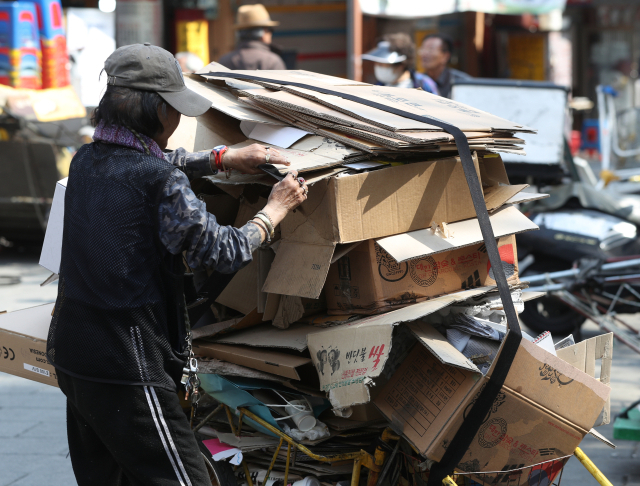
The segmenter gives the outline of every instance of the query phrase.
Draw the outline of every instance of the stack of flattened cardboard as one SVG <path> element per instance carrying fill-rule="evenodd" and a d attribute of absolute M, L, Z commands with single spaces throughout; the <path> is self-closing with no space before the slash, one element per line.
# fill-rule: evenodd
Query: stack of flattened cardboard
<path fill-rule="evenodd" d="M 436 126 L 376 109 L 375 104 L 398 105 L 410 113 L 425 114 L 462 129 L 468 140 L 508 282 L 518 305 L 540 294 L 527 294 L 519 281 L 515 234 L 537 228 L 513 205 L 545 196 L 524 191 L 526 185 L 510 185 L 498 151 L 522 152 L 521 141 L 514 134 L 532 129 L 420 91 L 380 87 L 300 71 L 240 72 L 209 65 L 201 71 L 215 75 L 191 75 L 186 82 L 212 101 L 212 111 L 184 126 L 173 143 L 193 142 L 189 149 L 206 149 L 214 141 L 240 147 L 257 141 L 278 148 L 293 164 L 288 168 L 269 167 L 261 177 L 237 174 L 210 176 L 200 190 L 236 200 L 234 226 L 244 225 L 265 203 L 271 186 L 293 167 L 309 181 L 309 198 L 283 221 L 274 244 L 258 251 L 253 263 L 237 273 L 216 301 L 217 310 L 231 308 L 236 314 L 229 319 L 194 329 L 194 351 L 219 363 L 212 370 L 224 375 L 269 377 L 303 393 L 326 395 L 340 422 L 321 416 L 336 435 L 351 421 L 353 429 L 377 420 L 392 424 L 425 457 L 438 462 L 470 406 L 492 373 L 506 328 L 493 333 L 500 337 L 485 355 L 470 354 L 480 338 L 447 330 L 446 315 L 471 315 L 491 318 L 499 329 L 501 303 L 465 175 L 452 136 Z M 500 471 L 508 464 L 529 465 L 570 454 L 600 416 L 610 391 L 604 384 L 529 341 L 523 340 L 493 412 L 458 467 L 467 471 Z M 577 399 L 586 404 L 579 412 L 569 404 Z M 375 102 L 367 105 L 351 100 L 350 95 Z M 213 213 L 222 213 L 221 207 L 210 206 Z"/>

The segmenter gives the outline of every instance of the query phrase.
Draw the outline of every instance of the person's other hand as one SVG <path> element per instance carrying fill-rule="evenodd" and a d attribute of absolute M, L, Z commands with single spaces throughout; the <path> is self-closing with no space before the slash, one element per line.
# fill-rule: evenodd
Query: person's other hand
<path fill-rule="evenodd" d="M 307 199 L 308 188 L 305 182 L 300 183 L 297 174 L 295 170 L 288 173 L 284 179 L 273 186 L 273 188 L 269 196 L 267 204 L 263 210 L 269 214 L 275 226 L 276 226 L 282 221 L 288 212 L 294 209 Z"/>
<path fill-rule="evenodd" d="M 253 144 L 240 149 L 229 148 L 224 154 L 222 160 L 223 164 L 227 168 L 233 169 L 245 174 L 264 174 L 257 166 L 261 164 L 267 163 L 267 154 L 269 154 L 269 159 L 268 163 L 276 165 L 282 165 L 289 166 L 290 162 L 275 148 L 269 148 L 259 144 Z"/>

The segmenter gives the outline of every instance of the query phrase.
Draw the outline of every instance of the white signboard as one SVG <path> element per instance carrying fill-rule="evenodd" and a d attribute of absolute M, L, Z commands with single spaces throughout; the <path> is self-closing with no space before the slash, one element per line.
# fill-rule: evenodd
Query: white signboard
<path fill-rule="evenodd" d="M 472 84 L 453 85 L 452 99 L 500 117 L 538 130 L 538 134 L 515 134 L 526 141 L 524 147 L 527 156 L 502 153 L 501 157 L 506 162 L 545 164 L 559 164 L 563 157 L 565 123 L 567 111 L 567 93 L 562 87 L 534 87 Z"/>

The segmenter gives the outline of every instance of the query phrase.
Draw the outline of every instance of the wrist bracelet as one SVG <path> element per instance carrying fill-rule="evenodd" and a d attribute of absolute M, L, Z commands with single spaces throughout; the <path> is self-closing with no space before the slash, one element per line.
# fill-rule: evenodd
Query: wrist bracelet
<path fill-rule="evenodd" d="M 212 152 L 215 156 L 215 164 L 218 170 L 221 171 L 225 171 L 225 169 L 222 163 L 222 156 L 227 152 L 228 148 L 226 145 L 220 145 L 213 148 Z"/>
<path fill-rule="evenodd" d="M 267 217 L 259 213 L 257 214 L 256 214 L 254 218 L 257 218 L 263 222 L 266 226 L 271 237 L 275 236 L 274 235 L 274 230 L 273 226 L 270 221 Z"/>
<path fill-rule="evenodd" d="M 252 223 L 265 232 L 265 239 L 264 243 L 266 244 L 270 244 L 271 243 L 271 239 L 268 231 L 266 227 L 263 222 L 259 220 L 257 221 L 253 219 L 248 222 Z"/>
<path fill-rule="evenodd" d="M 273 221 L 270 216 L 266 211 L 262 210 L 257 213 L 257 214 L 261 214 L 265 216 L 269 219 L 270 222 L 272 227 L 275 229 L 276 225 L 273 222 Z"/>

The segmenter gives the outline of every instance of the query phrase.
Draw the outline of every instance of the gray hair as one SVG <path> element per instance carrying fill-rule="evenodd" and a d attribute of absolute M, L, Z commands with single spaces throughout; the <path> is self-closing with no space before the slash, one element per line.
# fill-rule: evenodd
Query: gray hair
<path fill-rule="evenodd" d="M 178 52 L 175 56 L 176 60 L 185 59 L 186 61 L 186 66 L 188 70 L 194 72 L 202 68 L 205 64 L 199 56 L 190 52 Z"/>
<path fill-rule="evenodd" d="M 266 29 L 263 27 L 259 27 L 257 28 L 241 29 L 237 31 L 238 39 L 242 41 L 261 40 L 264 34 Z"/>

